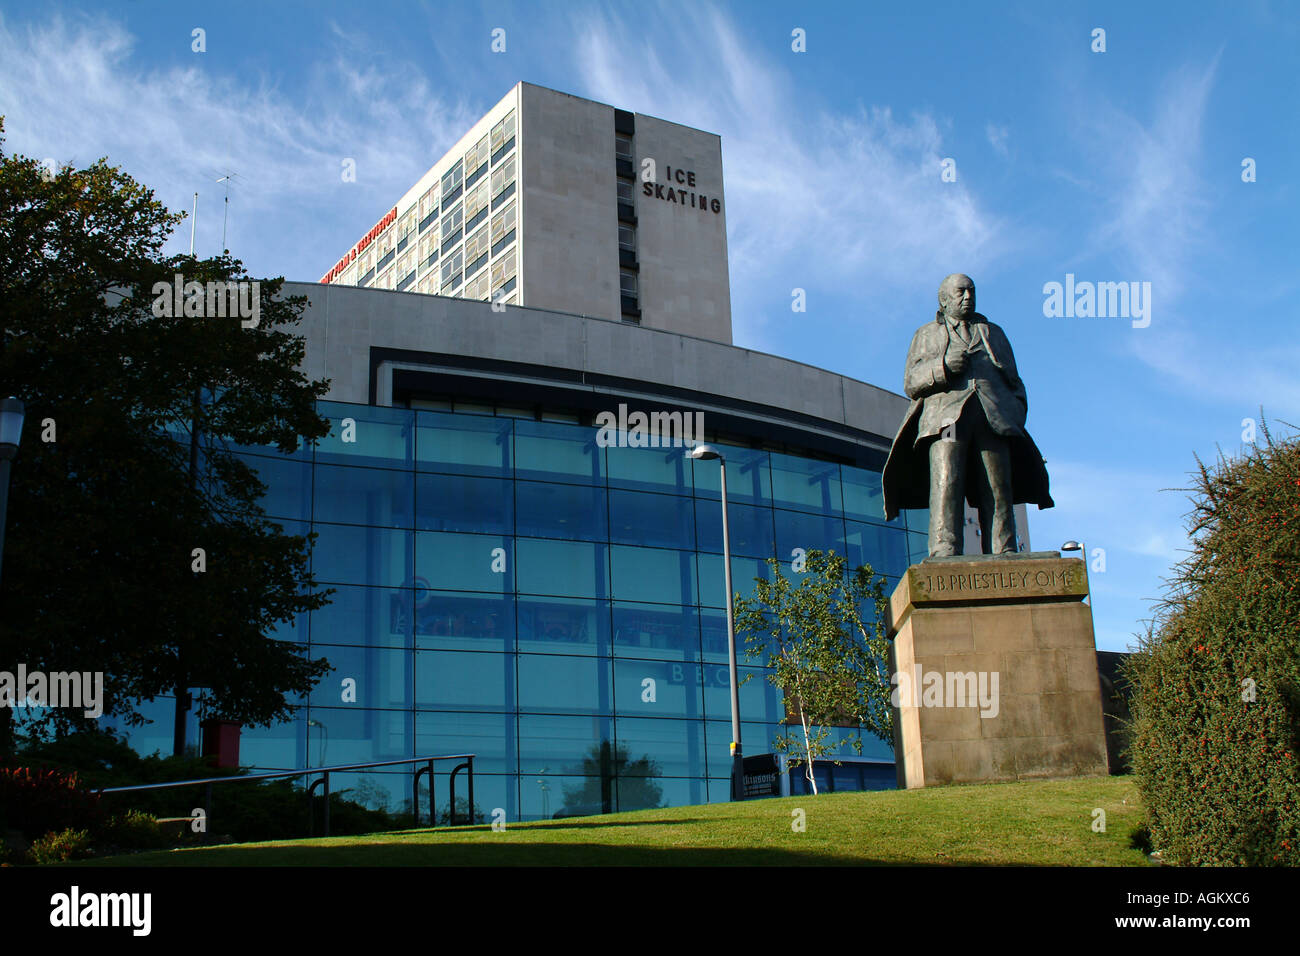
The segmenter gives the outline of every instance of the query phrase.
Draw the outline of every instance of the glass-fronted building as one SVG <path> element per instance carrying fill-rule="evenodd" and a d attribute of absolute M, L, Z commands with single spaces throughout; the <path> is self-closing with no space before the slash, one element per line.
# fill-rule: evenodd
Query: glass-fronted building
<path fill-rule="evenodd" d="M 242 730 L 241 764 L 264 769 L 297 769 L 461 752 L 475 753 L 475 808 L 519 820 L 729 799 L 730 725 L 718 461 L 692 461 L 683 447 L 630 447 L 636 438 L 605 447 L 595 421 L 602 412 L 674 410 L 703 417 L 702 437 L 726 452 L 734 587 L 747 596 L 773 556 L 789 565 L 798 550 L 833 549 L 886 575 L 886 592 L 926 548 L 924 512 L 884 521 L 879 473 L 906 399 L 824 370 L 721 343 L 607 319 L 391 291 L 287 283 L 283 294 L 306 296 L 304 372 L 332 383 L 318 411 L 332 423 L 329 436 L 291 455 L 255 448 L 238 450 L 267 483 L 266 511 L 290 532 L 317 535 L 310 564 L 317 585 L 333 591 L 328 605 L 280 628 L 273 638 L 298 642 L 334 667 L 285 724 Z M 760 665 L 742 660 L 741 713 L 746 754 L 769 752 L 785 706 Z M 335 778 L 361 802 L 401 810 L 411 798 L 408 769 Z M 155 723 L 130 735 L 133 747 L 169 751 L 172 701 L 160 699 L 143 710 Z M 447 810 L 446 764 L 436 786 L 440 813 Z M 867 755 L 891 760 L 886 744 L 867 740 Z M 203 716 L 203 691 L 196 688 L 195 722 Z"/>
<path fill-rule="evenodd" d="M 332 434 L 289 457 L 267 449 L 241 453 L 268 486 L 265 510 L 290 533 L 316 532 L 311 573 L 332 600 L 273 635 L 307 645 L 311 658 L 326 658 L 335 668 L 298 707 L 298 718 L 270 729 L 244 729 L 240 762 L 265 770 L 337 765 L 446 753 L 475 752 L 476 803 L 480 809 L 504 808 L 509 820 L 728 800 L 730 721 L 718 463 L 691 460 L 681 448 L 600 447 L 596 427 L 535 418 L 520 407 L 449 401 L 450 411 L 320 402 Z M 766 449 L 722 444 L 727 460 L 732 571 L 736 592 L 751 596 L 755 577 L 770 577 L 769 556 L 789 562 L 796 549 L 834 549 L 856 564 L 869 563 L 892 583 L 925 550 L 924 513 L 885 522 L 878 470 Z M 742 733 L 750 753 L 769 751 L 784 705 L 762 668 L 742 661 Z M 365 799 L 397 809 L 410 797 L 409 772 L 366 772 L 360 792 Z M 141 749 L 165 748 L 171 727 L 165 717 L 133 741 Z M 867 753 L 889 758 L 889 748 L 869 741 Z"/>
<path fill-rule="evenodd" d="M 330 436 L 287 457 L 269 449 L 241 449 L 267 485 L 266 511 L 290 532 L 316 534 L 310 570 L 331 601 L 271 636 L 300 643 L 335 667 L 283 725 L 243 730 L 241 764 L 262 769 L 299 769 L 464 752 L 475 753 L 476 810 L 513 820 L 728 800 L 731 739 L 719 465 L 634 438 L 606 447 L 597 424 L 603 416 L 680 415 L 726 452 L 733 587 L 747 596 L 773 556 L 788 565 L 800 551 L 833 550 L 884 575 L 886 592 L 926 550 L 926 513 L 884 521 L 879 473 L 908 404 L 904 396 L 838 374 L 733 345 L 719 136 L 521 82 L 471 128 L 323 277 L 321 283 L 285 283 L 282 295 L 304 298 L 305 375 L 331 383 L 318 409 L 333 424 Z M 785 706 L 762 668 L 742 661 L 741 718 L 745 754 L 769 752 Z M 399 810 L 410 801 L 409 769 L 335 779 L 361 802 Z M 170 751 L 173 701 L 163 699 L 140 708 L 155 723 L 128 733 L 142 752 Z M 888 771 L 864 765 L 825 771 L 824 787 L 879 786 Z M 845 321 L 844 351 L 873 348 L 867 321 Z M 186 738 L 195 741 L 206 701 L 198 688 Z M 888 745 L 867 740 L 867 757 L 893 760 Z M 441 767 L 437 802 L 446 811 L 448 767 Z M 1027 522 L 1021 505 L 1016 516 L 1027 547 Z"/>
<path fill-rule="evenodd" d="M 336 668 L 303 705 L 303 718 L 279 730 L 245 732 L 242 761 L 262 767 L 307 767 L 456 752 L 476 752 L 476 802 L 483 808 L 503 807 L 511 820 L 728 799 L 730 727 L 718 463 L 691 461 L 680 448 L 599 447 L 593 427 L 520 417 L 518 408 L 443 412 L 325 403 L 319 408 L 335 427 L 316 449 L 291 460 L 246 456 L 272 487 L 266 509 L 293 530 L 317 532 L 311 568 L 319 585 L 335 589 L 331 602 L 277 636 L 309 643 L 311 657 L 326 657 Z M 751 594 L 754 576 L 770 576 L 764 559 L 812 548 L 832 549 L 878 568 L 893 580 L 924 550 L 924 537 L 883 519 L 878 471 L 755 448 L 729 447 L 727 451 L 735 590 Z M 784 704 L 759 667 L 745 667 L 740 707 L 751 752 L 768 750 Z M 400 800 L 410 791 L 399 773 L 387 787 Z M 345 703 L 344 678 L 355 680 L 355 702 Z M 356 442 L 340 440 L 348 418 Z"/>

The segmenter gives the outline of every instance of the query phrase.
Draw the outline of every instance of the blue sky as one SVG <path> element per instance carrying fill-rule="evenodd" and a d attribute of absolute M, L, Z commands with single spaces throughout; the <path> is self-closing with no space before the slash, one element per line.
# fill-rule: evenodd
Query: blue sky
<path fill-rule="evenodd" d="M 0 5 L 0 113 L 6 114 L 6 151 L 81 165 L 105 155 L 181 211 L 198 190 L 197 253 L 216 254 L 222 231 L 222 174 L 234 169 L 227 243 L 253 273 L 314 282 L 480 116 L 520 79 L 715 132 L 722 136 L 735 342 L 901 391 L 903 361 L 913 330 L 933 316 L 939 279 L 956 270 L 975 278 L 979 310 L 1009 333 L 1029 393 L 1031 431 L 1048 461 L 1056 509 L 1029 512 L 1033 547 L 1051 548 L 1072 537 L 1105 551 L 1105 571 L 1092 573 L 1098 648 L 1128 648 L 1186 545 L 1187 485 L 1194 458 L 1241 452 L 1244 418 L 1300 422 L 1300 331 L 1296 266 L 1300 9 L 1288 2 L 1097 4 L 838 4 L 562 3 L 64 4 Z M 1152 283 L 1150 321 L 1044 316 L 1045 283 L 1076 281 Z M 188 248 L 190 222 L 177 229 L 170 252 Z M 506 29 L 506 52 L 490 52 L 491 30 Z M 357 182 L 341 182 L 342 159 L 356 159 Z M 792 289 L 806 289 L 807 312 L 791 312 Z M 806 53 L 791 50 L 793 29 L 806 30 Z M 206 52 L 191 51 L 193 29 L 206 30 Z M 1242 161 L 1255 160 L 1256 182 L 1242 182 Z M 1094 28 L 1105 29 L 1105 52 L 1092 52 Z M 955 161 L 956 182 L 942 179 L 944 159 Z"/>

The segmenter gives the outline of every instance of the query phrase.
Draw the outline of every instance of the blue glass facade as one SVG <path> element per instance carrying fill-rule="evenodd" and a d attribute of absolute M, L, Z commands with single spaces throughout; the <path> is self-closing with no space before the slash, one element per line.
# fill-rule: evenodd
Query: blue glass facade
<path fill-rule="evenodd" d="M 300 642 L 336 667 L 296 709 L 297 719 L 270 729 L 244 728 L 241 756 L 244 765 L 286 769 L 458 752 L 476 752 L 476 803 L 486 814 L 501 806 L 511 820 L 728 800 L 730 728 L 718 463 L 690 461 L 681 449 L 598 447 L 595 428 L 525 419 L 322 402 L 318 410 L 332 422 L 331 435 L 289 457 L 264 448 L 238 450 L 269 486 L 264 507 L 290 531 L 318 533 L 311 564 L 319 587 L 335 589 L 330 604 L 277 631 L 276 638 Z M 879 473 L 835 463 L 726 445 L 734 588 L 748 595 L 774 553 L 788 562 L 793 548 L 832 548 L 887 575 L 887 589 L 925 550 L 925 514 L 884 522 Z M 784 708 L 761 668 L 742 666 L 741 708 L 746 753 L 767 752 Z M 409 796 L 409 776 L 373 773 L 365 787 L 395 808 Z M 868 755 L 890 758 L 888 747 L 868 740 Z M 345 700 L 343 680 L 355 680 L 356 701 Z M 165 718 L 153 729 L 170 736 Z"/>

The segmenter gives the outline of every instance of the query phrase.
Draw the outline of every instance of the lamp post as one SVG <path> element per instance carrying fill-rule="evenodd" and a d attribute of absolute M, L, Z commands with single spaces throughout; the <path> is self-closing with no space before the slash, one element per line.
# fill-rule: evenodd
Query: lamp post
<path fill-rule="evenodd" d="M 1084 564 L 1085 582 L 1090 598 L 1090 582 L 1088 566 L 1088 557 L 1086 549 L 1086 545 L 1082 542 L 1077 542 L 1073 540 L 1069 540 L 1061 546 L 1061 551 L 1079 551 Z"/>
<path fill-rule="evenodd" d="M 550 819 L 549 802 L 549 796 L 550 788 L 546 778 L 540 776 L 537 780 L 541 801 L 541 813 L 542 819 Z M 546 773 L 549 768 L 543 767 L 540 773 Z"/>
<path fill-rule="evenodd" d="M 731 577 L 725 457 L 713 446 L 706 444 L 698 444 L 688 452 L 689 456 L 696 460 L 718 460 L 720 467 L 724 573 L 727 626 L 732 732 L 731 754 L 732 758 L 731 783 L 731 800 L 744 800 L 743 773 L 743 755 L 739 711 L 737 662 L 734 629 L 732 581 Z"/>
<path fill-rule="evenodd" d="M 7 502 L 10 479 L 11 463 L 17 453 L 20 442 L 25 410 L 24 401 L 12 396 L 0 402 L 0 566 L 2 566 L 5 529 L 7 522 Z"/>

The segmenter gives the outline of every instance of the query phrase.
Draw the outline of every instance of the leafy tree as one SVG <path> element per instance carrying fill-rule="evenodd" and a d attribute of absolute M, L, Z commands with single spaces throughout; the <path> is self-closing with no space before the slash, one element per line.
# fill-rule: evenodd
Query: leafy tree
<path fill-rule="evenodd" d="M 838 752 L 840 744 L 831 728 L 853 727 L 846 741 L 860 754 L 863 729 L 894 746 L 888 675 L 889 646 L 884 623 L 887 604 L 882 582 L 868 564 L 846 573 L 846 559 L 833 552 L 810 551 L 806 552 L 805 574 L 797 585 L 785 577 L 780 560 L 769 558 L 773 580 L 757 579 L 754 599 L 736 597 L 736 630 L 745 635 L 747 658 L 762 660 L 771 671 L 767 678 L 783 692 L 787 711 L 781 723 L 798 723 L 798 731 L 779 734 L 772 743 L 776 751 L 788 754 L 791 765 L 804 765 L 813 793 L 817 793 L 812 760 Z"/>
<path fill-rule="evenodd" d="M 566 768 L 564 773 L 583 777 L 583 784 L 576 786 L 568 784 L 563 785 L 563 815 L 571 816 L 614 812 L 613 786 L 617 780 L 617 807 L 621 810 L 658 808 L 662 799 L 662 787 L 652 779 L 663 775 L 658 764 L 647 755 L 633 761 L 626 745 L 613 746 L 606 740 L 591 748 L 579 766 Z"/>
<path fill-rule="evenodd" d="M 473 820 L 470 819 L 470 809 L 467 796 L 457 796 L 456 801 L 456 808 L 455 823 L 458 827 L 473 824 L 482 824 L 488 822 L 486 816 L 480 806 L 476 803 L 473 808 Z M 452 821 L 451 807 L 449 806 L 438 811 L 438 826 L 452 826 Z"/>
<path fill-rule="evenodd" d="M 1237 458 L 1221 458 L 1210 468 L 1198 460 L 1189 525 L 1192 546 L 1189 557 L 1178 564 L 1152 624 L 1127 668 L 1134 687 L 1130 756 L 1149 817 L 1150 840 L 1169 862 L 1181 865 L 1300 865 L 1300 575 L 1300 438 L 1274 441 L 1265 423 L 1262 441 Z"/>
<path fill-rule="evenodd" d="M 0 667 L 24 662 L 30 670 L 104 672 L 106 712 L 139 724 L 133 703 L 175 693 L 178 701 L 176 750 L 183 749 L 183 711 L 190 686 L 210 688 L 216 715 L 263 725 L 289 715 L 285 694 L 306 694 L 330 665 L 307 659 L 300 645 L 266 638 L 267 629 L 325 603 L 328 593 L 310 593 L 306 539 L 267 521 L 257 501 L 265 487 L 228 446 L 261 445 L 288 451 L 329 431 L 313 405 L 328 383 L 309 381 L 298 369 L 305 347 L 291 327 L 302 318 L 303 299 L 280 299 L 281 279 L 260 282 L 258 325 L 244 328 L 238 318 L 159 314 L 156 282 L 251 282 L 236 259 L 163 258 L 161 248 L 182 215 L 169 213 L 148 190 L 102 159 L 86 169 L 51 170 L 0 149 L 0 389 L 26 401 L 25 435 L 12 474 L 1 597 Z M 84 721 L 80 711 L 52 710 L 41 721 L 59 732 Z M 13 710 L 0 707 L 0 757 L 13 751 Z M 195 548 L 204 550 L 206 570 L 195 572 Z"/>

